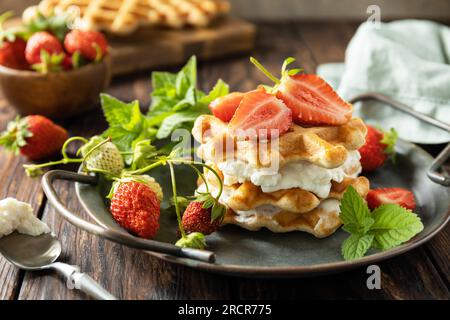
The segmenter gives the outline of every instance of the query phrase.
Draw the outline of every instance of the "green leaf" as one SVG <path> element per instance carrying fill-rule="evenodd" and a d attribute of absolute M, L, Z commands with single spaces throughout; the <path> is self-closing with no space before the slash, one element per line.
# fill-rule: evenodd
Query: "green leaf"
<path fill-rule="evenodd" d="M 118 147 L 121 152 L 131 152 L 134 145 L 140 141 L 154 137 L 155 133 L 148 125 L 146 117 L 143 116 L 140 110 L 138 101 L 134 101 L 130 103 L 125 103 L 107 94 L 101 94 L 101 103 L 105 117 L 110 127 L 103 133 L 103 137 L 111 137 L 113 143 Z M 132 160 L 132 155 L 125 155 L 125 162 L 129 165 Z"/>
<path fill-rule="evenodd" d="M 214 100 L 217 98 L 227 95 L 229 92 L 229 86 L 221 79 L 219 79 L 211 91 L 200 100 L 200 102 L 205 104 L 208 105 Z"/>
<path fill-rule="evenodd" d="M 220 203 L 216 200 L 214 203 L 214 204 L 211 211 L 211 221 L 218 219 L 222 220 L 226 212 L 226 207 Z"/>
<path fill-rule="evenodd" d="M 192 56 L 185 66 L 181 70 L 177 75 L 175 85 L 176 89 L 176 93 L 178 97 L 184 97 L 186 94 L 188 89 L 192 87 L 195 88 L 197 84 L 197 64 L 196 57 Z"/>
<path fill-rule="evenodd" d="M 197 63 L 194 55 L 181 70 L 176 74 L 165 72 L 152 72 L 152 79 L 153 91 L 151 95 L 152 101 L 148 112 L 146 115 L 146 123 L 149 128 L 157 129 L 156 139 L 163 139 L 169 137 L 173 130 L 180 128 L 185 128 L 191 131 L 194 120 L 201 114 L 209 112 L 208 105 L 212 100 L 220 96 L 228 93 L 228 86 L 220 79 L 208 95 L 196 88 L 197 82 L 197 71 L 196 69 Z"/>
<path fill-rule="evenodd" d="M 134 147 L 133 151 L 132 170 L 135 170 L 146 167 L 155 161 L 155 158 L 158 154 L 156 147 L 151 144 L 151 140 L 148 139 L 137 142 Z"/>
<path fill-rule="evenodd" d="M 176 75 L 168 72 L 163 72 L 156 71 L 152 72 L 152 78 L 153 94 L 155 94 L 159 92 L 166 94 L 168 90 L 169 91 L 173 90 L 174 95 L 175 93 Z"/>
<path fill-rule="evenodd" d="M 424 227 L 419 217 L 414 213 L 400 206 L 393 204 L 386 204 L 377 208 L 372 212 L 375 219 L 374 223 L 371 227 L 369 233 L 375 237 L 376 247 L 383 250 L 389 249 L 399 245 L 409 240 L 417 234 L 422 231 Z"/>
<path fill-rule="evenodd" d="M 361 197 L 353 187 L 349 186 L 344 194 L 340 204 L 340 217 L 344 224 L 344 230 L 351 233 L 356 234 L 362 234 L 366 233 L 374 222 L 374 220 L 371 216 L 370 211 L 367 205 Z"/>
<path fill-rule="evenodd" d="M 193 123 L 200 114 L 198 112 L 186 111 L 175 113 L 167 117 L 163 120 L 159 129 L 156 136 L 159 139 L 168 138 L 174 129 L 179 128 L 182 123 L 189 122 Z"/>
<path fill-rule="evenodd" d="M 381 143 L 386 145 L 384 152 L 392 157 L 392 160 L 395 161 L 395 145 L 397 141 L 398 137 L 398 132 L 393 128 L 391 128 L 390 131 L 383 131 L 382 129 L 383 137 Z"/>
<path fill-rule="evenodd" d="M 287 66 L 292 63 L 296 61 L 296 59 L 292 57 L 289 57 L 285 59 L 282 65 L 281 71 L 282 75 L 287 69 Z"/>
<path fill-rule="evenodd" d="M 142 115 L 140 111 L 138 101 L 134 101 L 130 103 L 126 103 L 119 100 L 107 94 L 100 94 L 101 103 L 105 117 L 110 127 L 115 127 L 119 126 L 124 128 L 130 131 L 135 131 L 137 132 L 141 129 L 140 124 L 141 126 Z"/>
<path fill-rule="evenodd" d="M 185 248 L 204 249 L 206 246 L 206 242 L 205 237 L 202 233 L 196 232 L 189 234 L 182 238 L 177 241 L 175 245 L 181 247 Z"/>
<path fill-rule="evenodd" d="M 28 34 L 32 34 L 41 31 L 49 31 L 62 41 L 64 40 L 65 36 L 69 30 L 68 26 L 69 16 L 66 14 L 56 15 L 52 14 L 47 16 L 39 12 L 36 18 L 27 25 L 25 26 Z"/>
<path fill-rule="evenodd" d="M 357 259 L 363 257 L 372 244 L 374 236 L 369 234 L 363 235 L 352 234 L 343 242 L 341 252 L 345 260 L 352 260 Z"/>

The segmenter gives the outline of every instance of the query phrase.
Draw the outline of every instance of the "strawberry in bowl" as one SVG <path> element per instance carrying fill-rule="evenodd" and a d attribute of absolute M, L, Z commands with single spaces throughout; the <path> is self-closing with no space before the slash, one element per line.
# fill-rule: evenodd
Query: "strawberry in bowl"
<path fill-rule="evenodd" d="M 110 60 L 107 41 L 101 33 L 88 31 L 72 30 L 68 29 L 68 20 L 48 16 L 38 15 L 35 21 L 28 21 L 24 26 L 5 29 L 0 26 L 0 87 L 6 99 L 23 115 L 38 114 L 54 118 L 65 118 L 92 108 L 98 99 L 99 93 L 106 88 L 110 80 Z M 4 22 L 12 14 L 8 12 L 0 16 L 0 23 Z"/>

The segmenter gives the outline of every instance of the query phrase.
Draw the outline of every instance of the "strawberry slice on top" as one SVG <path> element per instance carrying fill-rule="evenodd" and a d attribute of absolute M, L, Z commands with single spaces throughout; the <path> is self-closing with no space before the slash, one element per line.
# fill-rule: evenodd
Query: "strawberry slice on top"
<path fill-rule="evenodd" d="M 288 107 L 292 110 L 293 116 L 293 121 L 298 124 L 313 125 L 340 125 L 344 124 L 350 120 L 352 116 L 352 105 L 341 99 L 328 83 L 318 76 L 313 74 L 300 74 L 291 76 L 283 76 L 276 94 L 279 99 L 283 100 Z"/>
<path fill-rule="evenodd" d="M 229 122 L 232 118 L 234 114 L 245 94 L 241 92 L 232 92 L 227 95 L 217 98 L 209 104 L 209 108 L 215 117 L 220 119 L 225 122 Z"/>
<path fill-rule="evenodd" d="M 269 94 L 259 89 L 245 94 L 229 124 L 229 128 L 231 133 L 238 136 L 251 137 L 257 136 L 259 138 L 270 138 L 273 133 L 273 130 L 277 130 L 276 133 L 279 136 L 286 132 L 292 124 L 292 119 L 291 110 L 280 100 L 273 95 Z"/>
<path fill-rule="evenodd" d="M 313 74 L 297 74 L 303 69 L 294 69 L 288 70 L 287 66 L 296 60 L 290 56 L 284 62 L 281 71 L 281 80 L 273 75 L 266 69 L 255 58 L 250 58 L 251 62 L 259 69 L 270 79 L 275 82 L 275 86 L 269 89 L 269 92 L 274 94 L 280 99 L 291 109 L 294 123 L 301 125 L 339 125 L 344 124 L 350 120 L 352 116 L 352 105 L 341 99 L 328 83 L 318 76 Z"/>

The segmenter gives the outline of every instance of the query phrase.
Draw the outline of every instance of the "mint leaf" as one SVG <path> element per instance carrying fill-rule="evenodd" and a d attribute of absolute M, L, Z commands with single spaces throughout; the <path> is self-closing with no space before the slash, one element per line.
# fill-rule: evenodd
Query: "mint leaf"
<path fill-rule="evenodd" d="M 157 130 L 156 138 L 161 139 L 167 138 L 176 129 L 182 127 L 191 130 L 194 121 L 201 114 L 209 112 L 208 105 L 213 100 L 228 93 L 228 85 L 220 79 L 211 91 L 207 94 L 196 88 L 197 82 L 197 62 L 194 55 L 181 70 L 176 74 L 165 72 L 152 72 L 152 79 L 153 91 L 151 95 L 152 102 L 146 117 L 146 125 L 150 128 Z"/>
<path fill-rule="evenodd" d="M 370 214 L 370 211 L 367 205 L 361 197 L 353 187 L 349 186 L 344 194 L 340 204 L 340 217 L 344 225 L 343 229 L 348 232 L 354 234 L 363 234 L 367 232 L 370 228 L 374 221 Z"/>
<path fill-rule="evenodd" d="M 422 231 L 424 227 L 419 217 L 414 213 L 400 206 L 393 204 L 386 204 L 374 209 L 373 214 L 375 221 L 371 227 L 369 233 L 374 236 L 376 247 L 382 250 L 386 250 L 399 245 L 409 240 L 418 233 Z"/>
<path fill-rule="evenodd" d="M 168 72 L 163 72 L 155 71 L 153 72 L 152 73 L 152 81 L 153 91 L 155 94 L 159 92 L 167 92 L 173 90 L 173 94 L 175 94 L 176 75 Z"/>
<path fill-rule="evenodd" d="M 143 116 L 140 110 L 138 101 L 134 101 L 130 103 L 126 103 L 106 94 L 101 94 L 101 103 L 104 114 L 109 126 L 109 128 L 101 135 L 105 137 L 110 137 L 113 143 L 118 147 L 121 152 L 128 153 L 124 158 L 126 163 L 130 164 L 132 160 L 132 156 L 131 153 L 135 144 L 142 140 L 154 138 L 156 131 L 149 126 L 147 122 L 147 118 Z"/>
<path fill-rule="evenodd" d="M 363 235 L 352 234 L 343 242 L 341 252 L 345 260 L 352 260 L 357 259 L 363 257 L 372 244 L 374 236 L 369 234 Z"/>
<path fill-rule="evenodd" d="M 158 139 L 162 139 L 167 138 L 171 134 L 173 130 L 180 127 L 181 124 L 188 122 L 193 123 L 200 114 L 198 112 L 186 111 L 180 111 L 182 112 L 175 113 L 167 117 L 163 120 L 161 125 L 158 131 L 156 136 Z"/>
<path fill-rule="evenodd" d="M 185 66 L 181 70 L 177 75 L 175 83 L 176 93 L 178 97 L 184 97 L 186 94 L 188 89 L 192 87 L 195 88 L 197 84 L 197 64 L 196 57 L 192 56 Z"/>
<path fill-rule="evenodd" d="M 142 119 L 142 115 L 139 108 L 139 104 L 136 100 L 130 103 L 126 103 L 119 100 L 107 94 L 100 94 L 102 108 L 106 119 L 110 127 L 117 127 L 117 126 L 125 128 L 130 131 L 134 130 L 134 131 L 138 132 L 141 128 L 139 126 Z"/>
<path fill-rule="evenodd" d="M 219 97 L 226 96 L 229 92 L 229 86 L 221 79 L 219 79 L 213 88 L 208 94 L 201 98 L 200 102 L 205 104 L 208 105 L 214 100 Z"/>

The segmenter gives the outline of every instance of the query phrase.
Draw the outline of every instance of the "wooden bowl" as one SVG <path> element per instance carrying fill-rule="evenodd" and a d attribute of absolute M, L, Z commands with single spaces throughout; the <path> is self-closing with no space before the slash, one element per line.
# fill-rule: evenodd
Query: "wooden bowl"
<path fill-rule="evenodd" d="M 111 77 L 111 56 L 107 56 L 98 64 L 91 63 L 78 69 L 54 73 L 42 74 L 37 72 L 12 69 L 0 65 L 0 89 L 10 104 L 16 108 L 19 114 L 23 115 L 34 114 L 38 114 L 54 118 L 66 118 L 90 109 L 96 106 L 99 99 L 99 95 L 109 84 Z"/>

